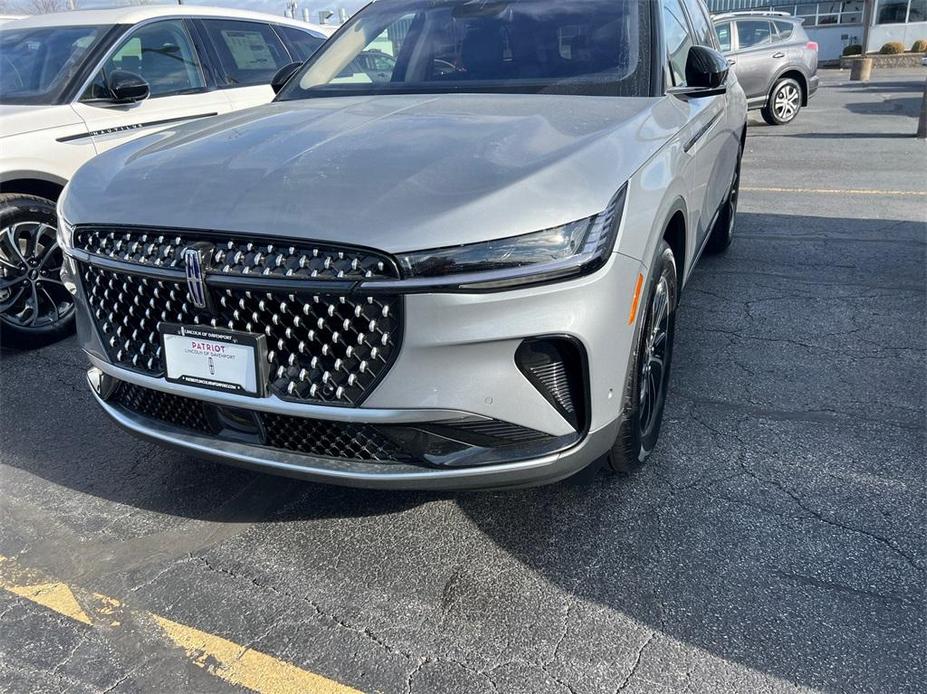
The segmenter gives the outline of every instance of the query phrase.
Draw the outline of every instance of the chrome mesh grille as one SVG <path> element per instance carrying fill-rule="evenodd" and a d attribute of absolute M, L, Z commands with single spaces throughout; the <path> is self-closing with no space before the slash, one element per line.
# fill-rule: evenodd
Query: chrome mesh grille
<path fill-rule="evenodd" d="M 120 261 L 160 268 L 183 269 L 182 251 L 194 244 L 208 244 L 212 247 L 206 269 L 210 273 L 237 276 L 252 276 L 309 280 L 339 280 L 398 279 L 399 273 L 395 264 L 388 256 L 357 248 L 339 248 L 324 244 L 281 242 L 249 242 L 225 235 L 171 230 L 118 229 L 105 227 L 78 227 L 74 234 L 74 247 L 92 254 Z"/>
<path fill-rule="evenodd" d="M 164 374 L 159 322 L 212 326 L 267 336 L 269 372 L 268 389 L 282 399 L 349 406 L 358 406 L 388 369 L 398 351 L 401 334 L 401 299 L 396 296 L 370 296 L 247 290 L 239 287 L 212 291 L 212 309 L 198 309 L 190 302 L 185 283 L 138 276 L 83 264 L 81 276 L 90 311 L 111 361 L 120 365 L 158 378 Z"/>

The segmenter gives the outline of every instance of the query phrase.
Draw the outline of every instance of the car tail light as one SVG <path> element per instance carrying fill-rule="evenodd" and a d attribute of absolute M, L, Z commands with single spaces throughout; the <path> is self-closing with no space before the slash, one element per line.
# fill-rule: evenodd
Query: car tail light
<path fill-rule="evenodd" d="M 813 41 L 809 41 L 807 44 L 807 48 L 816 52 L 819 50 L 819 46 L 817 42 Z"/>

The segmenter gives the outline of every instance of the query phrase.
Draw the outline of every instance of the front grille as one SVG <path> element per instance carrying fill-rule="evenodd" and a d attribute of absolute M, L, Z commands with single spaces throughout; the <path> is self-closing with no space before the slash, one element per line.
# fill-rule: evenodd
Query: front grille
<path fill-rule="evenodd" d="M 286 241 L 272 241 L 257 243 L 234 238 L 227 234 L 205 234 L 201 232 L 100 227 L 78 227 L 74 234 L 74 247 L 89 253 L 119 261 L 159 268 L 183 269 L 183 251 L 192 245 L 205 246 L 208 252 L 207 272 L 216 274 L 309 280 L 349 280 L 396 279 L 400 276 L 396 265 L 389 257 L 366 249 Z"/>
<path fill-rule="evenodd" d="M 117 365 L 159 378 L 165 374 L 158 324 L 162 322 L 217 327 L 267 336 L 268 390 L 284 400 L 350 406 L 358 406 L 388 370 L 398 352 L 401 335 L 401 298 L 397 296 L 372 296 L 328 293 L 250 290 L 243 286 L 211 291 L 211 309 L 198 309 L 189 298 L 185 282 L 157 279 L 83 264 L 81 275 L 89 309 L 110 359 Z"/>

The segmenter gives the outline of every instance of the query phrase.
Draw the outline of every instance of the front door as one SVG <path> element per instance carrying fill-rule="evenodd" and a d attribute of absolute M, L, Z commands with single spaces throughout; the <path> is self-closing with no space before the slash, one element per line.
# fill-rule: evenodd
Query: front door
<path fill-rule="evenodd" d="M 780 44 L 774 25 L 769 20 L 758 18 L 753 19 L 738 19 L 735 23 L 737 40 L 736 51 L 731 57 L 736 74 L 748 100 L 754 105 L 765 102 L 772 75 L 777 74 L 787 63 L 787 52 Z"/>
<path fill-rule="evenodd" d="M 184 20 L 167 19 L 142 25 L 131 31 L 97 74 L 74 107 L 85 122 L 98 152 L 104 151 L 143 134 L 182 123 L 230 111 L 229 101 L 221 91 L 207 89 L 202 65 Z M 116 70 L 131 72 L 143 78 L 149 84 L 150 96 L 144 101 L 127 104 L 114 103 L 107 84 L 107 76 Z"/>

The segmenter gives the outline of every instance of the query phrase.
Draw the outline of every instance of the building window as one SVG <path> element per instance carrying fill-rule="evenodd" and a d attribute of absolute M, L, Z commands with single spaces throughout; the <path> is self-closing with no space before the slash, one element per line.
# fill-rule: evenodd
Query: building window
<path fill-rule="evenodd" d="M 919 22 L 923 22 L 927 21 L 927 0 L 911 0 L 908 18 L 908 23 Z"/>
<path fill-rule="evenodd" d="M 877 19 L 877 24 L 892 24 L 905 23 L 907 19 L 909 0 L 880 0 L 878 8 Z"/>

